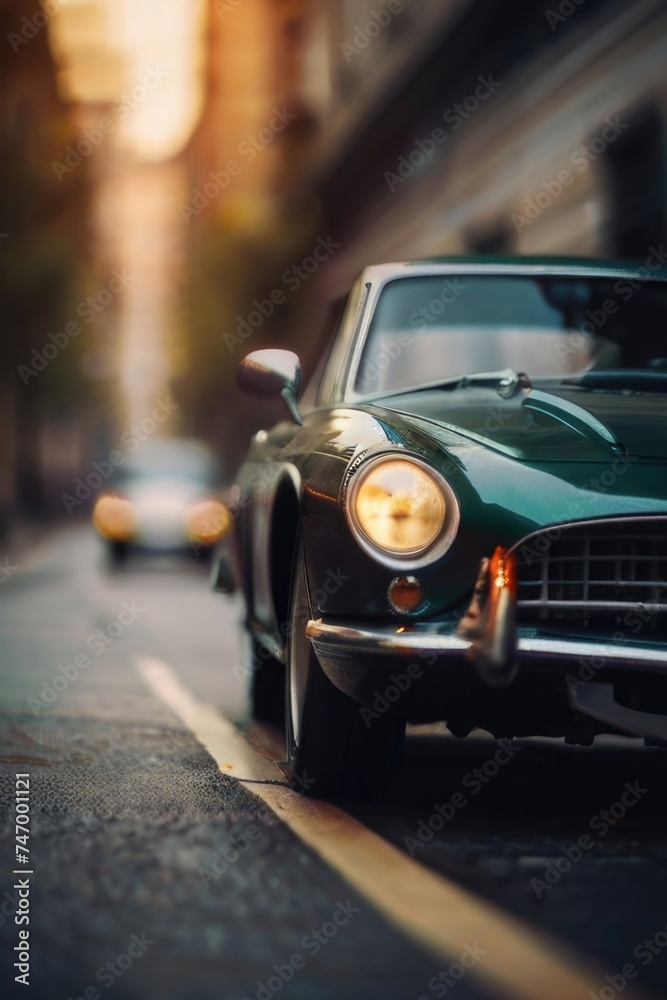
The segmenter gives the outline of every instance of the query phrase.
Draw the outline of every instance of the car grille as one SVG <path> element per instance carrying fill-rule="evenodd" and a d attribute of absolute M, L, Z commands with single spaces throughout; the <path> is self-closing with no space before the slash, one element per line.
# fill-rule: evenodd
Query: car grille
<path fill-rule="evenodd" d="M 521 621 L 534 619 L 563 627 L 574 620 L 586 626 L 623 624 L 627 639 L 640 632 L 667 635 L 667 515 L 633 518 L 615 518 L 555 526 L 526 537 L 513 548 L 517 557 L 518 605 Z"/>

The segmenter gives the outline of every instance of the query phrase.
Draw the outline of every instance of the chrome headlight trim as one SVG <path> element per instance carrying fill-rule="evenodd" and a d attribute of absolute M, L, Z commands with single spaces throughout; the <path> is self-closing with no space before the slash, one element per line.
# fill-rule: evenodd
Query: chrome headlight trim
<path fill-rule="evenodd" d="M 344 510 L 348 525 L 359 546 L 376 561 L 389 568 L 401 572 L 418 569 L 437 561 L 452 545 L 458 532 L 460 521 L 460 508 L 457 496 L 445 478 L 431 465 L 418 456 L 405 451 L 401 448 L 369 457 L 362 461 L 355 470 L 347 486 L 344 498 Z M 379 546 L 370 540 L 359 522 L 356 510 L 356 497 L 368 474 L 378 466 L 393 461 L 407 462 L 416 466 L 431 479 L 443 496 L 445 513 L 442 525 L 436 537 L 420 549 L 402 553 L 392 552 Z"/>

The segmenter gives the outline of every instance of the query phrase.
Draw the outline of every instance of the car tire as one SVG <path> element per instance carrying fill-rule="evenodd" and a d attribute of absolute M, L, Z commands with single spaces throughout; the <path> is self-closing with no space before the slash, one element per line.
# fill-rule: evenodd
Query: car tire
<path fill-rule="evenodd" d="M 250 638 L 251 691 L 251 703 L 253 717 L 260 721 L 282 727 L 285 720 L 284 711 L 285 671 L 284 665 L 271 656 L 255 638 Z"/>
<path fill-rule="evenodd" d="M 335 687 L 321 668 L 305 630 L 306 621 L 311 615 L 303 552 L 299 545 L 293 570 L 287 650 L 286 691 L 286 729 L 288 756 L 292 769 L 293 787 L 304 794 L 317 797 L 348 796 L 366 798 L 374 797 L 388 787 L 400 764 L 405 733 L 405 719 L 381 716 L 371 720 L 368 726 L 363 718 L 360 705 Z"/>
<path fill-rule="evenodd" d="M 109 562 L 112 568 L 116 569 L 124 566 L 127 561 L 129 553 L 129 544 L 125 541 L 110 541 L 108 547 L 108 556 Z"/>

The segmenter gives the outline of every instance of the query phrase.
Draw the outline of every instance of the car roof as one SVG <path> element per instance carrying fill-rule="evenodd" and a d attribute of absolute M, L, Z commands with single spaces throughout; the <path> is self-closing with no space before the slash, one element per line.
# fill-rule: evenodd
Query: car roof
<path fill-rule="evenodd" d="M 667 267 L 651 268 L 639 262 L 607 260 L 564 256 L 499 256 L 478 257 L 472 256 L 446 256 L 371 265 L 365 268 L 361 276 L 362 280 L 382 283 L 391 278 L 412 275 L 430 275 L 460 273 L 573 276 L 600 277 L 632 277 L 641 279 L 652 278 L 667 280 Z"/>

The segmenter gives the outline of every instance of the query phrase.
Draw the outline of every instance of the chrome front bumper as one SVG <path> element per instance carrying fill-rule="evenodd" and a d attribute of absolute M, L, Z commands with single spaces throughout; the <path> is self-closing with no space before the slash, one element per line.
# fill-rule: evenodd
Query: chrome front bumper
<path fill-rule="evenodd" d="M 443 698 L 443 706 L 469 685 L 473 674 L 482 682 L 472 699 L 513 698 L 513 685 L 498 687 L 476 668 L 475 657 L 470 655 L 474 643 L 457 636 L 454 623 L 422 623 L 405 626 L 344 625 L 321 619 L 309 621 L 306 630 L 323 670 L 335 685 L 362 703 L 368 703 L 370 690 L 377 692 L 393 679 L 392 672 L 404 673 L 402 666 L 407 659 L 419 664 L 435 685 L 433 689 L 433 708 L 437 711 L 441 690 L 437 682 L 450 680 L 449 697 Z M 572 712 L 585 715 L 611 727 L 611 731 L 667 742 L 667 715 L 633 710 L 614 701 L 615 681 L 619 672 L 667 676 L 667 656 L 665 650 L 657 647 L 535 635 L 518 628 L 514 660 L 517 666 L 514 676 L 517 686 L 530 682 L 538 704 L 553 687 L 547 684 L 547 675 L 559 685 Z M 566 683 L 568 677 L 578 683 Z"/>
<path fill-rule="evenodd" d="M 379 655 L 390 657 L 407 657 L 414 656 L 434 662 L 464 661 L 473 643 L 452 633 L 449 626 L 430 623 L 394 627 L 390 626 L 341 625 L 319 619 L 309 621 L 305 630 L 321 663 L 333 658 L 338 660 Z M 593 640 L 522 635 L 520 628 L 515 647 L 518 663 L 538 661 L 562 666 L 564 672 L 581 663 L 604 660 L 608 668 L 628 668 L 643 669 L 667 675 L 667 650 L 656 647 L 604 642 Z"/>

